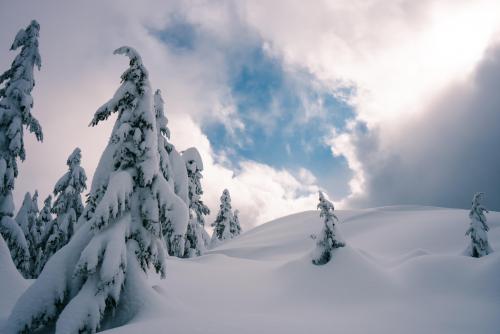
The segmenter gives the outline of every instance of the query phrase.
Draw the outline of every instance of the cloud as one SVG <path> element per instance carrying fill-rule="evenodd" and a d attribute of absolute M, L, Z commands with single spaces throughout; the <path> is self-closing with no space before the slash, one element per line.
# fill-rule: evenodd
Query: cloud
<path fill-rule="evenodd" d="M 494 48 L 483 60 L 483 53 L 491 43 L 500 24 L 500 5 L 495 0 L 461 1 L 382 1 L 292 1 L 240 2 L 222 1 L 194 2 L 152 0 L 147 2 L 89 1 L 82 3 L 51 1 L 31 1 L 0 4 L 2 34 L 0 38 L 6 57 L 0 57 L 0 68 L 5 69 L 15 54 L 6 52 L 15 33 L 35 17 L 42 23 L 40 44 L 43 66 L 36 78 L 34 114 L 38 117 L 45 131 L 45 143 L 39 144 L 27 134 L 27 161 L 23 163 L 14 195 L 19 204 L 24 191 L 36 188 L 46 195 L 65 170 L 66 157 L 76 145 L 82 147 L 84 167 L 91 176 L 111 131 L 112 119 L 96 128 L 86 127 L 94 111 L 114 93 L 127 60 L 111 55 L 114 48 L 127 43 L 140 50 L 154 86 L 163 89 L 173 142 L 181 150 L 191 146 L 199 147 L 205 162 L 205 200 L 215 212 L 222 188 L 229 188 L 247 226 L 288 213 L 315 208 L 317 188 L 350 190 L 351 194 L 342 204 L 361 206 L 409 202 L 455 206 L 463 206 L 476 186 L 496 199 L 494 167 L 498 170 L 491 143 L 496 141 L 495 94 L 487 93 L 496 83 L 494 76 L 497 53 Z M 305 149 L 313 140 L 326 145 L 320 151 L 333 149 L 336 163 L 312 164 L 302 171 L 246 158 L 230 159 L 232 147 L 214 147 L 214 140 L 204 134 L 205 125 L 213 121 L 236 134 L 246 131 L 249 123 L 239 113 L 238 97 L 231 88 L 230 56 L 247 61 L 247 52 L 257 47 L 299 81 L 284 88 L 299 92 L 300 103 L 305 107 L 293 122 L 307 122 L 331 107 L 327 99 L 309 94 L 306 83 L 318 85 L 311 90 L 326 89 L 353 109 L 355 114 L 340 115 L 343 120 L 352 119 L 337 127 L 326 128 L 320 136 L 314 132 L 314 126 L 307 128 L 297 142 Z M 294 142 L 282 151 L 287 156 L 302 156 Z M 321 178 L 313 171 L 313 167 L 321 169 Z M 275 114 L 274 124 L 282 124 Z"/>
<path fill-rule="evenodd" d="M 366 170 L 365 191 L 352 198 L 350 204 L 358 206 L 377 205 L 385 205 L 399 203 L 436 205 L 450 207 L 468 207 L 474 193 L 480 191 L 486 192 L 486 206 L 500 211 L 500 154 L 498 154 L 498 144 L 500 140 L 500 96 L 497 91 L 500 84 L 500 43 L 489 48 L 470 77 L 451 86 L 424 111 L 408 120 L 404 128 L 405 134 L 383 148 L 377 144 L 379 137 L 356 131 L 350 133 L 350 161 L 356 161 Z M 333 140 L 336 145 L 339 138 Z"/>
<path fill-rule="evenodd" d="M 173 137 L 182 143 L 195 143 L 203 159 L 205 168 L 203 172 L 204 177 L 202 181 L 204 192 L 203 200 L 211 209 L 211 214 L 206 221 L 210 222 L 214 220 L 220 203 L 219 199 L 223 189 L 227 188 L 231 192 L 233 209 L 240 209 L 240 217 L 243 228 L 247 229 L 275 218 L 294 213 L 316 208 L 318 187 L 316 178 L 306 169 L 302 169 L 295 175 L 284 169 L 276 169 L 268 165 L 249 160 L 243 160 L 233 165 L 223 157 L 214 152 L 208 139 L 188 116 L 176 120 L 177 126 L 171 128 Z M 177 147 L 182 150 L 188 147 Z"/>
<path fill-rule="evenodd" d="M 470 165 L 470 161 L 462 161 L 472 154 L 463 152 L 454 143 L 464 143 L 450 134 L 446 121 L 436 124 L 436 115 L 445 115 L 456 128 L 468 126 L 467 137 L 485 137 L 481 132 L 472 132 L 470 122 L 458 115 L 456 109 L 448 112 L 432 109 L 436 101 L 442 101 L 443 108 L 451 108 L 452 101 L 447 105 L 447 98 L 456 99 L 461 95 L 449 95 L 449 90 L 457 87 L 459 83 L 470 79 L 485 50 L 493 43 L 500 26 L 500 4 L 496 1 L 374 1 L 324 1 L 305 4 L 299 1 L 263 3 L 246 2 L 247 21 L 258 30 L 274 52 L 281 55 L 286 63 L 306 68 L 321 81 L 335 87 L 356 86 L 356 94 L 348 99 L 357 116 L 344 130 L 333 129 L 326 139 L 335 155 L 345 157 L 353 175 L 350 183 L 351 195 L 343 200 L 344 205 L 364 205 L 395 204 L 406 202 L 463 207 L 467 205 L 473 183 L 478 189 L 485 185 L 481 178 L 494 178 L 492 168 L 484 168 L 484 176 L 466 184 L 461 180 L 470 178 L 471 166 L 468 171 L 460 166 Z M 469 105 L 477 117 L 486 119 L 488 102 L 475 101 L 475 106 Z M 423 118 L 428 122 L 421 128 L 422 134 L 414 132 L 415 122 Z M 435 134 L 431 145 L 424 137 L 431 133 Z M 498 132 L 492 124 L 489 133 Z M 471 92 L 460 88 L 467 96 Z M 497 164 L 488 160 L 493 167 Z"/>
<path fill-rule="evenodd" d="M 205 189 L 204 199 L 212 209 L 212 218 L 217 212 L 219 196 L 225 186 L 232 191 L 234 205 L 242 211 L 241 218 L 245 228 L 281 215 L 316 207 L 310 201 L 316 188 L 308 184 L 304 187 L 300 178 L 285 170 L 248 160 L 237 161 L 231 167 L 221 154 L 213 152 L 211 144 L 201 130 L 201 124 L 210 121 L 222 122 L 236 131 L 243 126 L 235 115 L 234 103 L 227 82 L 225 58 L 221 56 L 224 45 L 239 48 L 238 44 L 247 43 L 239 38 L 243 26 L 234 22 L 238 18 L 232 5 L 219 2 L 216 7 L 203 5 L 189 6 L 177 1 L 150 1 L 146 3 L 132 3 L 89 1 L 84 4 L 52 1 L 43 2 L 27 1 L 0 5 L 2 14 L 16 11 L 16 15 L 2 15 L 1 25 L 4 32 L 0 37 L 6 57 L 0 58 L 0 68 L 7 68 L 15 55 L 6 51 L 17 31 L 35 17 L 41 24 L 40 49 L 43 63 L 42 71 L 35 73 L 37 84 L 34 90 L 34 113 L 44 127 L 45 141 L 39 144 L 26 133 L 27 159 L 21 166 L 14 193 L 18 206 L 25 191 L 39 190 L 42 198 L 49 193 L 57 180 L 66 170 L 66 158 L 76 146 L 81 147 L 83 156 L 82 163 L 90 178 L 106 144 L 113 125 L 113 118 L 93 129 L 87 126 L 95 110 L 112 96 L 120 81 L 119 77 L 127 64 L 127 60 L 112 55 L 112 50 L 121 45 L 131 45 L 139 50 L 149 71 L 153 86 L 163 90 L 173 143 L 181 150 L 194 145 L 199 148 L 205 161 L 204 183 Z M 160 40 L 156 33 L 172 27 L 189 32 L 187 40 Z"/>

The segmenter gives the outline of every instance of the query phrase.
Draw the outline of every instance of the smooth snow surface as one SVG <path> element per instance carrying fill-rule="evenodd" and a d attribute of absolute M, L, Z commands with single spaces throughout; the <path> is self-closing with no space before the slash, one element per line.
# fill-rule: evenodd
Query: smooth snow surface
<path fill-rule="evenodd" d="M 165 301 L 161 304 L 144 311 L 128 325 L 110 330 L 104 333 L 172 333 L 179 334 L 288 333 L 341 333 L 378 334 L 465 333 L 498 334 L 500 325 L 500 213 L 492 212 L 488 215 L 490 244 L 495 252 L 479 259 L 461 255 L 470 241 L 464 234 L 469 225 L 468 211 L 427 207 L 400 206 L 354 211 L 335 211 L 340 221 L 338 227 L 347 245 L 335 251 L 332 260 L 324 266 L 316 266 L 311 263 L 311 253 L 316 243 L 309 236 L 319 232 L 323 224 L 317 211 L 305 212 L 281 218 L 253 229 L 196 258 L 186 259 L 170 258 L 167 262 L 167 277 L 163 281 L 151 274 L 149 280 L 155 292 Z"/>
<path fill-rule="evenodd" d="M 8 248 L 6 243 L 0 235 L 0 324 L 7 318 L 16 301 L 29 285 L 28 280 L 25 280 L 16 268 L 13 262 Z"/>

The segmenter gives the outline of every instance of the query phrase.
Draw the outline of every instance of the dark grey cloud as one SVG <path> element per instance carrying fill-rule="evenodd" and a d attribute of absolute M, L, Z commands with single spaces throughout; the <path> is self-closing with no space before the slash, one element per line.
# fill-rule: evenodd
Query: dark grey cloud
<path fill-rule="evenodd" d="M 474 72 L 467 80 L 453 86 L 424 112 L 413 118 L 404 121 L 404 133 L 394 142 L 383 148 L 380 144 L 380 136 L 376 129 L 368 131 L 360 129 L 353 130 L 357 157 L 364 166 L 366 191 L 363 195 L 355 198 L 350 204 L 354 206 L 374 206 L 398 204 L 415 204 L 465 208 L 469 206 L 474 192 L 481 191 L 486 193 L 486 205 L 493 210 L 500 210 L 500 43 L 488 50 Z"/>

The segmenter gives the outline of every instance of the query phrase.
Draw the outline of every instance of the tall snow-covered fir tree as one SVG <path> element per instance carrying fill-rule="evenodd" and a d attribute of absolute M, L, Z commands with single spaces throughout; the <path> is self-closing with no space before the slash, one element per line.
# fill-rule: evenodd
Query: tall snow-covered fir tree
<path fill-rule="evenodd" d="M 160 160 L 160 170 L 163 176 L 168 181 L 176 196 L 172 200 L 168 214 L 163 218 L 166 220 L 161 222 L 166 226 L 163 231 L 168 253 L 173 256 L 184 257 L 186 239 L 185 238 L 186 231 L 188 227 L 188 220 L 184 218 L 188 209 L 188 205 L 184 197 L 184 193 L 187 188 L 188 179 L 186 169 L 179 170 L 179 158 L 184 162 L 175 148 L 168 140 L 170 137 L 170 131 L 167 125 L 169 120 L 165 117 L 164 107 L 164 103 L 160 90 L 156 90 L 154 97 L 154 106 L 158 139 L 158 148 Z"/>
<path fill-rule="evenodd" d="M 33 105 L 32 90 L 35 84 L 34 75 L 34 66 L 41 67 L 41 58 L 38 50 L 39 24 L 33 20 L 25 29 L 21 29 L 17 34 L 12 45 L 11 50 L 21 49 L 20 53 L 16 56 L 10 68 L 0 75 L 0 233 L 7 243 L 16 266 L 23 272 L 27 269 L 29 258 L 28 246 L 24 236 L 13 218 L 14 214 L 14 206 L 12 192 L 18 172 L 17 159 L 25 160 L 24 135 L 23 127 L 27 127 L 30 132 L 34 133 L 38 141 L 42 141 L 43 137 L 41 126 L 31 113 Z"/>
<path fill-rule="evenodd" d="M 476 193 L 473 198 L 472 207 L 469 213 L 470 225 L 465 235 L 470 235 L 471 241 L 466 251 L 467 255 L 478 258 L 487 255 L 493 251 L 488 242 L 487 231 L 488 233 L 489 228 L 487 224 L 487 220 L 485 214 L 489 212 L 481 203 L 484 197 L 484 193 Z"/>
<path fill-rule="evenodd" d="M 52 205 L 52 196 L 50 195 L 44 200 L 44 204 L 37 218 L 37 222 L 40 227 L 40 234 L 38 240 L 37 251 L 34 268 L 33 266 L 32 271 L 34 277 L 38 277 L 48 259 L 53 254 L 47 254 L 45 250 L 46 250 L 46 246 L 47 240 L 50 235 L 52 229 L 53 223 L 53 218 L 51 213 Z"/>
<path fill-rule="evenodd" d="M 69 333 L 96 332 L 101 325 L 115 326 L 127 321 L 151 298 L 155 298 L 155 294 L 146 280 L 145 273 L 152 267 L 164 277 L 166 252 L 163 237 L 165 216 L 169 215 L 169 209 L 175 194 L 160 170 L 160 160 L 151 89 L 147 72 L 138 53 L 131 47 L 121 47 L 114 52 L 130 57 L 130 66 L 122 75 L 122 84 L 110 100 L 97 110 L 91 123 L 93 126 L 106 119 L 115 111 L 118 115 L 109 142 L 100 160 L 93 179 L 88 202 L 75 234 L 68 244 L 51 257 L 39 277 L 18 300 L 7 322 L 7 329 L 13 332 L 31 332 L 38 328 L 49 326 L 55 321 L 55 334 Z M 185 210 L 185 220 L 189 216 Z"/>
<path fill-rule="evenodd" d="M 185 160 L 189 183 L 188 193 L 189 197 L 189 202 L 190 216 L 189 224 L 187 229 L 186 238 L 185 257 L 190 257 L 199 256 L 208 248 L 210 241 L 210 237 L 204 228 L 205 222 L 204 216 L 208 215 L 210 212 L 209 208 L 205 205 L 201 199 L 203 192 L 200 181 L 202 177 L 203 163 L 200 155 L 197 149 L 192 147 L 182 152 L 182 156 Z"/>
<path fill-rule="evenodd" d="M 57 182 L 54 188 L 54 193 L 55 199 L 52 211 L 56 216 L 57 225 L 61 232 L 59 235 L 62 237 L 58 242 L 58 246 L 56 250 L 65 245 L 73 235 L 76 223 L 83 212 L 84 208 L 82 201 L 81 194 L 86 188 L 86 183 L 87 179 L 85 171 L 81 166 L 81 152 L 80 148 L 75 148 L 68 158 L 66 163 L 69 169 Z"/>
<path fill-rule="evenodd" d="M 320 211 L 320 216 L 325 221 L 320 235 L 314 238 L 318 240 L 313 255 L 313 264 L 318 265 L 322 265 L 327 263 L 331 260 L 333 251 L 338 248 L 346 246 L 345 244 L 340 238 L 336 230 L 335 223 L 339 220 L 334 213 L 334 205 L 324 197 L 324 195 L 320 190 L 319 195 L 319 203 L 317 207 Z"/>
<path fill-rule="evenodd" d="M 213 232 L 211 240 L 211 247 L 214 247 L 226 240 L 231 239 L 237 235 L 232 233 L 231 228 L 232 223 L 233 225 L 233 232 L 237 230 L 234 226 L 234 217 L 231 204 L 231 199 L 229 191 L 225 188 L 220 199 L 220 207 L 217 216 L 215 220 L 211 225 L 213 228 Z"/>

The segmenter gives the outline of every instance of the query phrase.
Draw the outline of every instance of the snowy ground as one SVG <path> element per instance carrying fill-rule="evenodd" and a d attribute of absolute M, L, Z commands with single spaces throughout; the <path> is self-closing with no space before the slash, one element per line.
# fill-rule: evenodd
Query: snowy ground
<path fill-rule="evenodd" d="M 406 333 L 468 333 L 499 333 L 500 324 L 500 213 L 489 213 L 488 218 L 490 229 L 489 236 L 492 247 L 498 251 L 479 260 L 460 255 L 469 241 L 464 235 L 468 225 L 467 211 L 425 207 L 398 206 L 356 211 L 339 211 L 338 215 L 342 222 L 340 229 L 349 246 L 339 250 L 329 264 L 317 267 L 311 264 L 309 254 L 315 243 L 309 236 L 319 231 L 321 224 L 317 212 L 311 211 L 285 217 L 258 227 L 198 258 L 186 260 L 173 258 L 169 259 L 167 278 L 162 280 L 152 276 L 150 280 L 159 297 L 159 302 L 146 309 L 128 325 L 110 330 L 105 333 L 173 333 L 177 334 L 214 333 L 222 334 L 245 333 Z M 5 320 L 15 299 L 29 284 L 4 265 L 4 251 L 0 248 L 0 323 Z"/>

